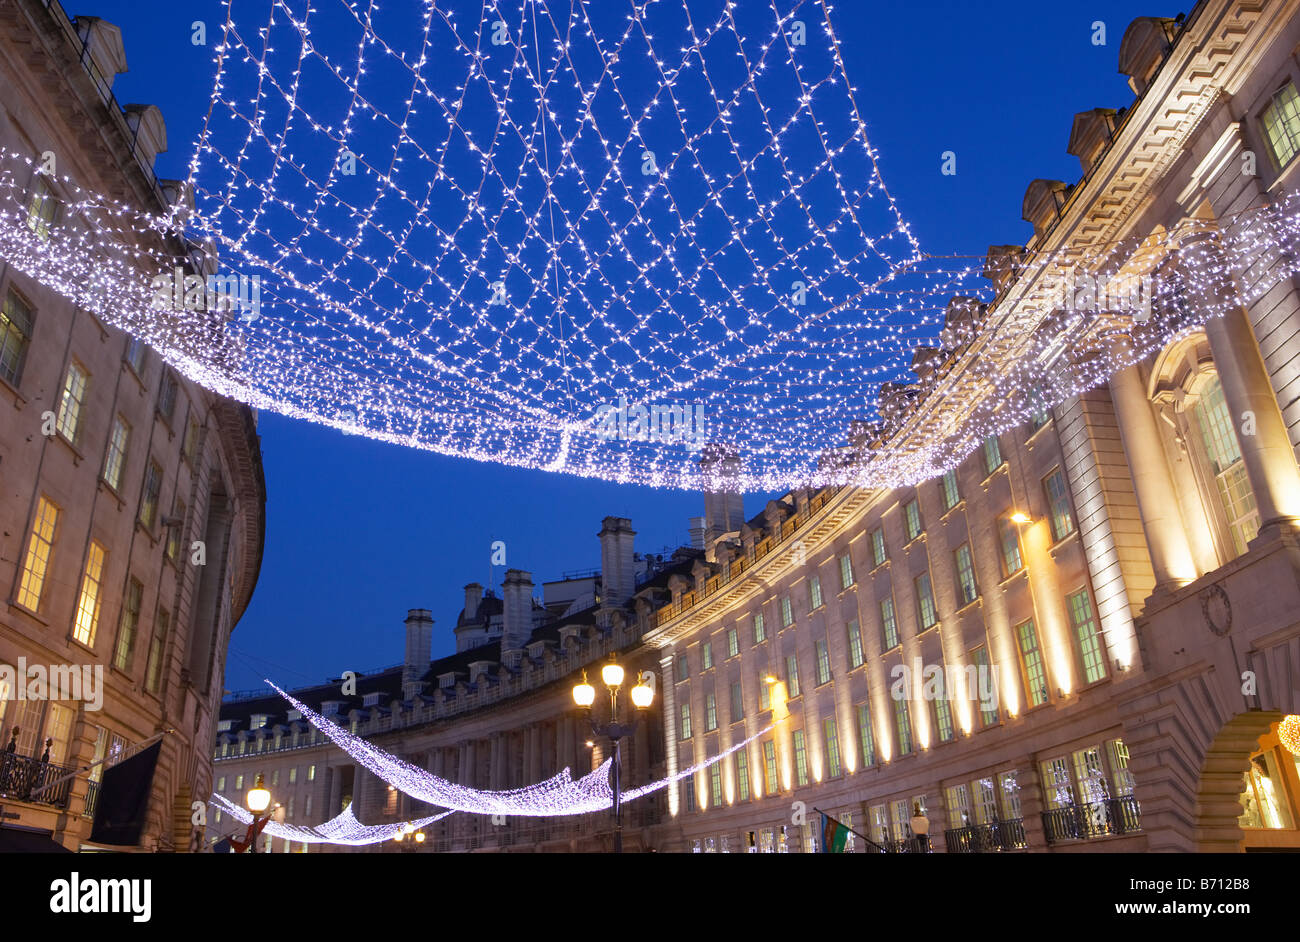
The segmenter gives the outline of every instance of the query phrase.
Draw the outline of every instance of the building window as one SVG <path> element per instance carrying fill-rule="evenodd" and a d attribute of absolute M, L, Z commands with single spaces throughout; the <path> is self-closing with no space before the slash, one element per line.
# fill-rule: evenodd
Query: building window
<path fill-rule="evenodd" d="M 121 415 L 116 415 L 114 420 L 105 461 L 103 477 L 106 483 L 115 491 L 120 489 L 130 434 L 130 427 Z"/>
<path fill-rule="evenodd" d="M 850 669 L 856 668 L 862 665 L 865 660 L 859 621 L 853 618 L 848 624 L 848 634 Z"/>
<path fill-rule="evenodd" d="M 716 699 L 714 693 L 710 692 L 706 694 L 705 702 L 706 708 L 706 731 L 712 731 L 717 729 L 718 723 L 717 718 Z"/>
<path fill-rule="evenodd" d="M 197 420 L 192 416 L 188 419 L 187 428 L 182 450 L 182 454 L 184 458 L 192 462 L 196 454 L 199 434 L 199 425 Z"/>
<path fill-rule="evenodd" d="M 998 820 L 997 792 L 992 777 L 979 779 L 972 783 L 975 799 L 974 808 L 976 823 L 983 825 L 991 824 Z"/>
<path fill-rule="evenodd" d="M 683 789 L 684 797 L 684 807 L 687 812 L 692 812 L 696 811 L 695 784 L 693 777 L 687 777 L 684 783 Z M 697 848 L 699 842 L 696 840 Z"/>
<path fill-rule="evenodd" d="M 149 468 L 144 485 L 139 518 L 145 529 L 152 530 L 157 519 L 157 511 L 163 476 L 162 468 L 155 462 L 150 462 Z"/>
<path fill-rule="evenodd" d="M 1050 759 L 1041 763 L 1040 767 L 1044 796 L 1047 801 L 1049 809 L 1058 809 L 1073 806 L 1075 802 L 1073 787 L 1066 759 L 1062 756 Z"/>
<path fill-rule="evenodd" d="M 914 498 L 905 505 L 905 526 L 907 538 L 910 541 L 918 537 L 922 532 L 922 525 L 918 500 Z"/>
<path fill-rule="evenodd" d="M 890 806 L 892 814 L 892 822 L 896 840 L 906 840 L 912 836 L 910 823 L 913 808 L 907 799 L 900 799 L 892 802 Z"/>
<path fill-rule="evenodd" d="M 1202 442 L 1210 473 L 1214 479 L 1218 502 L 1226 519 L 1237 556 L 1245 553 L 1249 542 L 1258 534 L 1259 516 L 1250 482 L 1248 478 L 1233 425 L 1218 378 L 1214 376 L 1190 411 Z"/>
<path fill-rule="evenodd" d="M 1020 820 L 1022 816 L 1019 792 L 1020 788 L 1017 781 L 1017 772 L 1013 770 L 999 774 L 999 780 L 1003 815 L 1008 820 Z"/>
<path fill-rule="evenodd" d="M 298 768 L 295 766 L 290 769 L 289 774 L 289 784 L 296 784 L 297 780 L 297 774 Z"/>
<path fill-rule="evenodd" d="M 54 543 L 56 538 L 59 509 L 44 496 L 38 502 L 19 588 L 18 603 L 32 612 L 38 612 Z"/>
<path fill-rule="evenodd" d="M 821 585 L 819 576 L 814 574 L 809 578 L 809 593 L 810 611 L 813 611 L 821 607 L 823 603 Z"/>
<path fill-rule="evenodd" d="M 31 308 L 10 288 L 0 311 L 0 376 L 15 387 L 19 384 L 33 328 L 33 316 Z"/>
<path fill-rule="evenodd" d="M 956 506 L 960 499 L 956 474 L 956 470 L 949 470 L 943 475 L 941 488 L 945 512 Z"/>
<path fill-rule="evenodd" d="M 882 565 L 887 559 L 883 528 L 878 527 L 871 532 L 871 541 L 873 565 L 878 566 Z"/>
<path fill-rule="evenodd" d="M 732 681 L 730 688 L 730 721 L 733 723 L 744 717 L 743 695 L 742 686 L 740 681 Z"/>
<path fill-rule="evenodd" d="M 1131 796 L 1135 790 L 1135 783 L 1134 778 L 1128 768 L 1129 753 L 1122 740 L 1112 740 L 1107 743 L 1107 753 L 1112 773 L 1116 796 Z"/>
<path fill-rule="evenodd" d="M 1015 524 L 1006 516 L 998 517 L 998 529 L 1000 538 L 1003 575 L 1009 577 L 1019 572 L 1024 567 L 1018 541 L 1018 531 Z"/>
<path fill-rule="evenodd" d="M 839 778 L 842 773 L 838 735 L 836 720 L 832 718 L 825 718 L 823 724 L 825 739 L 825 746 L 827 761 L 827 774 L 830 779 Z"/>
<path fill-rule="evenodd" d="M 868 704 L 859 704 L 856 709 L 856 714 L 863 768 L 873 765 L 875 761 L 874 748 L 874 739 L 869 708 Z"/>
<path fill-rule="evenodd" d="M 760 710 L 764 711 L 771 709 L 771 684 L 768 684 L 767 674 L 761 674 L 759 680 L 759 702 Z"/>
<path fill-rule="evenodd" d="M 957 580 L 957 593 L 960 607 L 970 604 L 978 597 L 978 591 L 975 580 L 972 557 L 969 544 L 962 544 L 954 554 Z"/>
<path fill-rule="evenodd" d="M 960 783 L 946 788 L 946 801 L 949 824 L 950 828 L 955 829 L 965 828 L 970 825 L 970 805 L 968 789 L 966 783 Z"/>
<path fill-rule="evenodd" d="M 899 750 L 900 755 L 909 754 L 912 750 L 912 743 L 910 719 L 906 699 L 893 699 Z"/>
<path fill-rule="evenodd" d="M 158 608 L 153 635 L 151 639 L 147 660 L 145 685 L 148 692 L 157 694 L 161 685 L 163 658 L 170 626 L 170 615 L 166 609 Z"/>
<path fill-rule="evenodd" d="M 983 442 L 983 452 L 986 475 L 990 475 L 1003 464 L 999 441 L 996 435 L 990 435 Z"/>
<path fill-rule="evenodd" d="M 1053 541 L 1059 541 L 1074 531 L 1074 523 L 1070 500 L 1063 470 L 1058 468 L 1044 479 L 1043 485 L 1049 509 L 1049 520 Z"/>
<path fill-rule="evenodd" d="M 1015 630 L 1019 651 L 1022 674 L 1029 706 L 1035 707 L 1047 701 L 1048 695 L 1045 669 L 1033 621 L 1027 620 L 1019 625 Z"/>
<path fill-rule="evenodd" d="M 727 630 L 727 650 L 729 658 L 737 656 L 739 653 L 738 630 L 734 627 Z"/>
<path fill-rule="evenodd" d="M 987 678 L 987 689 L 996 693 L 996 685 L 997 679 L 992 671 L 990 660 L 986 647 L 982 645 L 973 650 L 971 660 L 977 668 L 977 683 L 984 683 L 983 678 Z M 999 716 L 996 697 L 991 697 L 987 699 L 979 699 L 981 720 L 983 726 L 987 727 L 998 722 Z"/>
<path fill-rule="evenodd" d="M 683 652 L 676 655 L 674 666 L 675 681 L 681 681 L 687 679 L 689 675 L 687 655 Z"/>
<path fill-rule="evenodd" d="M 75 640 L 89 647 L 93 647 L 99 619 L 102 597 L 103 573 L 106 555 L 105 549 L 99 542 L 91 541 L 83 574 L 73 632 Z"/>
<path fill-rule="evenodd" d="M 797 666 L 797 655 L 792 653 L 786 656 L 785 660 L 788 697 L 792 699 L 800 696 L 799 678 Z"/>
<path fill-rule="evenodd" d="M 1031 435 L 1039 430 L 1047 424 L 1051 418 L 1050 410 L 1045 409 L 1036 412 L 1031 416 L 1030 421 Z"/>
<path fill-rule="evenodd" d="M 147 353 L 147 345 L 140 339 L 133 336 L 128 339 L 125 357 L 127 362 L 139 378 L 144 376 Z"/>
<path fill-rule="evenodd" d="M 918 620 L 922 631 L 929 629 L 937 623 L 937 617 L 930 579 L 928 572 L 923 572 L 914 580 L 916 593 Z"/>
<path fill-rule="evenodd" d="M 782 628 L 789 627 L 793 622 L 792 608 L 790 600 L 787 596 L 781 598 L 780 604 Z"/>
<path fill-rule="evenodd" d="M 50 229 L 56 219 L 58 202 L 42 178 L 37 177 L 33 185 L 32 199 L 29 205 L 27 224 L 28 228 L 43 240 L 48 240 Z"/>
<path fill-rule="evenodd" d="M 143 592 L 143 585 L 137 580 L 131 577 L 123 605 L 119 627 L 114 666 L 125 672 L 129 669 L 139 622 Z"/>
<path fill-rule="evenodd" d="M 62 390 L 56 424 L 56 429 L 68 442 L 76 444 L 80 430 L 82 413 L 88 382 L 88 376 L 82 367 L 75 360 L 69 363 Z"/>
<path fill-rule="evenodd" d="M 736 755 L 737 791 L 737 800 L 747 802 L 750 798 L 748 760 L 748 747 L 739 750 Z"/>
<path fill-rule="evenodd" d="M 1243 773 L 1243 791 L 1240 798 L 1243 812 L 1237 820 L 1242 828 L 1263 829 L 1290 829 L 1294 826 L 1292 813 L 1287 798 L 1286 780 L 1278 760 L 1279 747 L 1273 747 L 1252 756 L 1248 770 Z M 1300 762 L 1296 770 L 1300 773 Z"/>
<path fill-rule="evenodd" d="M 899 646 L 899 640 L 892 597 L 885 597 L 880 603 L 883 651 L 887 651 Z"/>
<path fill-rule="evenodd" d="M 930 702 L 934 705 L 935 725 L 940 742 L 952 741 L 954 734 L 954 729 L 950 703 L 945 689 L 944 693 Z"/>
<path fill-rule="evenodd" d="M 830 661 L 827 640 L 818 638 L 815 642 L 817 680 L 817 687 L 829 682 L 831 678 Z"/>
<path fill-rule="evenodd" d="M 158 411 L 165 421 L 170 424 L 174 414 L 178 385 L 174 375 L 168 370 L 164 369 L 158 404 Z"/>
<path fill-rule="evenodd" d="M 713 660 L 711 642 L 706 641 L 701 645 L 702 665 L 702 670 L 710 670 L 713 666 Z"/>
<path fill-rule="evenodd" d="M 181 523 L 168 527 L 168 533 L 165 554 L 168 560 L 175 562 L 178 556 L 183 535 L 183 531 L 187 515 L 187 509 L 184 502 L 178 499 L 176 500 L 175 516 Z"/>
<path fill-rule="evenodd" d="M 793 731 L 793 742 L 795 762 L 796 782 L 797 786 L 804 786 L 808 784 L 809 778 L 805 735 L 803 729 Z"/>
<path fill-rule="evenodd" d="M 850 555 L 847 553 L 839 557 L 839 568 L 840 574 L 841 590 L 847 589 L 855 584 L 853 569 Z"/>
<path fill-rule="evenodd" d="M 765 792 L 768 796 L 778 793 L 778 774 L 775 750 L 775 744 L 773 740 L 767 740 L 763 745 Z"/>
<path fill-rule="evenodd" d="M 1276 93 L 1261 115 L 1264 132 L 1274 159 L 1279 169 L 1287 165 L 1300 148 L 1300 98 L 1293 83 L 1289 82 Z"/>
<path fill-rule="evenodd" d="M 715 762 L 710 767 L 710 802 L 712 807 L 719 807 L 722 803 L 723 792 L 722 791 L 722 767 L 720 762 Z"/>
<path fill-rule="evenodd" d="M 680 710 L 680 739 L 685 740 L 692 737 L 691 725 L 690 708 L 689 703 L 682 703 Z"/>
<path fill-rule="evenodd" d="M 753 631 L 755 645 L 766 640 L 766 636 L 764 618 L 763 614 L 760 612 L 753 615 Z"/>
<path fill-rule="evenodd" d="M 1086 588 L 1068 597 L 1067 602 L 1086 681 L 1090 683 L 1100 680 L 1107 674 L 1101 641 L 1097 631 L 1089 594 Z"/>

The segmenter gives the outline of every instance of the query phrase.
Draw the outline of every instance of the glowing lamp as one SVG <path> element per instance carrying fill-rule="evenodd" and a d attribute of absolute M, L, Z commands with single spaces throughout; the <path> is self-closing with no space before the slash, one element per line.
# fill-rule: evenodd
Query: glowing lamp
<path fill-rule="evenodd" d="M 1300 757 L 1300 715 L 1293 714 L 1285 717 L 1280 721 L 1278 728 L 1279 739 L 1284 748 L 1294 755 Z"/>
<path fill-rule="evenodd" d="M 648 708 L 652 704 L 655 690 L 642 680 L 631 690 L 631 698 L 635 706 L 640 709 Z"/>
<path fill-rule="evenodd" d="M 255 786 L 246 793 L 246 805 L 250 811 L 257 815 L 265 812 L 270 805 L 271 799 L 271 793 L 265 788 L 263 775 L 259 773 L 256 779 Z"/>
<path fill-rule="evenodd" d="M 610 662 L 602 667 L 601 674 L 602 679 L 606 686 L 612 688 L 618 688 L 623 682 L 625 673 L 622 666 L 614 662 Z"/>
<path fill-rule="evenodd" d="M 414 838 L 417 843 L 423 843 L 426 839 L 426 835 L 422 830 L 416 833 Z"/>
<path fill-rule="evenodd" d="M 1009 518 L 1011 522 L 1020 525 L 1030 523 L 1032 519 L 1029 515 L 1021 511 L 1015 511 Z"/>
<path fill-rule="evenodd" d="M 573 698 L 575 703 L 581 707 L 590 707 L 594 703 L 595 695 L 595 688 L 587 682 L 585 671 L 584 670 L 582 682 L 573 688 Z"/>
<path fill-rule="evenodd" d="M 778 682 L 778 678 L 771 674 L 769 674 L 764 676 L 763 680 L 765 684 L 770 685 L 774 685 Z"/>

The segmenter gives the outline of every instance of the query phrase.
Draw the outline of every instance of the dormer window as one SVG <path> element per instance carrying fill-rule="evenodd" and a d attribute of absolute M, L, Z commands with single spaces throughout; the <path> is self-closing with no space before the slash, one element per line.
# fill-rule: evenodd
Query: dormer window
<path fill-rule="evenodd" d="M 266 725 L 270 715 L 264 714 L 253 714 L 250 719 L 250 726 L 249 728 L 253 730 L 258 729 Z"/>
<path fill-rule="evenodd" d="M 379 704 L 382 693 L 380 691 L 366 694 L 363 701 L 363 705 L 366 707 L 372 707 Z"/>
<path fill-rule="evenodd" d="M 1279 170 L 1287 165 L 1300 149 L 1300 98 L 1293 82 L 1289 82 L 1276 93 L 1261 115 L 1261 123 L 1275 163 Z"/>
<path fill-rule="evenodd" d="M 218 732 L 229 732 L 232 728 L 234 721 L 229 719 L 219 720 L 218 727 Z"/>

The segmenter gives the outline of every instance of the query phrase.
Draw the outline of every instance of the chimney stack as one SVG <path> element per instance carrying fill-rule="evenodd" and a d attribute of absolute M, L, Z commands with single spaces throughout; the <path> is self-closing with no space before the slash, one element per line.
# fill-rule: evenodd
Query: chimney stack
<path fill-rule="evenodd" d="M 477 610 L 482 597 L 483 587 L 477 583 L 469 583 L 464 588 L 465 597 L 464 602 L 464 621 L 468 623 L 474 620 L 477 614 Z"/>
<path fill-rule="evenodd" d="M 434 622 L 430 610 L 422 609 L 411 609 L 405 619 L 406 637 L 403 673 L 403 690 L 404 698 L 411 699 L 419 693 L 422 686 L 420 679 L 429 668 L 431 653 L 431 644 Z"/>
<path fill-rule="evenodd" d="M 610 516 L 603 519 L 602 528 L 598 535 L 601 549 L 601 572 L 602 586 L 601 607 L 605 609 L 621 608 L 631 597 L 635 590 L 635 566 L 633 545 L 635 534 L 631 527 L 631 519 Z"/>
<path fill-rule="evenodd" d="M 694 545 L 702 548 L 709 542 L 727 533 L 738 532 L 744 524 L 743 495 L 739 485 L 740 460 L 737 452 L 724 446 L 715 443 L 706 447 L 699 464 L 705 480 L 705 510 L 703 539 Z"/>
<path fill-rule="evenodd" d="M 503 627 L 501 639 L 501 651 L 523 649 L 528 642 L 533 629 L 532 608 L 532 592 L 534 585 L 529 572 L 516 569 L 508 569 L 505 574 L 503 584 Z"/>
<path fill-rule="evenodd" d="M 693 548 L 700 549 L 704 549 L 706 544 L 706 517 L 691 517 L 689 526 L 690 544 Z"/>

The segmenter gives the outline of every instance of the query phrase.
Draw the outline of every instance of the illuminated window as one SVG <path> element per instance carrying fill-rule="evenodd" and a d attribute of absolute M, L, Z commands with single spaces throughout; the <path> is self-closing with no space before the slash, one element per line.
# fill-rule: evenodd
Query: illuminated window
<path fill-rule="evenodd" d="M 298 769 L 296 766 L 289 769 L 289 784 L 296 784 L 297 778 Z"/>
<path fill-rule="evenodd" d="M 875 761 L 874 748 L 874 738 L 871 724 L 870 711 L 867 704 L 859 704 L 856 709 L 856 713 L 863 768 L 873 765 Z"/>
<path fill-rule="evenodd" d="M 1047 701 L 1048 695 L 1045 670 L 1033 621 L 1027 620 L 1015 628 L 1018 645 L 1022 675 L 1029 706 L 1034 707 Z"/>
<path fill-rule="evenodd" d="M 1063 470 L 1057 469 L 1044 480 L 1043 485 L 1048 504 L 1051 533 L 1054 541 L 1059 541 L 1075 530 L 1070 500 Z"/>
<path fill-rule="evenodd" d="M 119 669 L 124 671 L 129 670 L 133 653 L 135 640 L 138 628 L 143 592 L 143 584 L 131 577 L 121 613 L 114 664 Z"/>
<path fill-rule="evenodd" d="M 1004 817 L 1010 820 L 1018 820 L 1022 818 L 1020 798 L 1020 787 L 1017 781 L 1017 771 L 1013 770 L 999 774 L 999 780 L 1002 809 Z"/>
<path fill-rule="evenodd" d="M 893 699 L 899 750 L 899 754 L 904 755 L 912 752 L 911 724 L 906 701 L 902 699 Z"/>
<path fill-rule="evenodd" d="M 796 784 L 800 786 L 808 785 L 809 778 L 805 735 L 803 729 L 793 731 L 793 739 L 795 762 Z"/>
<path fill-rule="evenodd" d="M 157 613 L 153 635 L 151 639 L 147 662 L 145 683 L 147 691 L 155 694 L 159 691 L 161 682 L 163 658 L 170 625 L 170 616 L 167 610 L 160 608 Z"/>
<path fill-rule="evenodd" d="M 763 613 L 759 612 L 754 614 L 753 619 L 753 627 L 754 639 L 755 645 L 766 640 L 766 633 Z"/>
<path fill-rule="evenodd" d="M 998 810 L 997 791 L 993 778 L 989 777 L 976 780 L 972 783 L 973 789 L 975 820 L 977 824 L 985 825 L 993 823 L 998 820 Z"/>
<path fill-rule="evenodd" d="M 893 602 L 891 597 L 885 597 L 880 603 L 883 650 L 887 651 L 898 646 L 899 640 Z"/>
<path fill-rule="evenodd" d="M 1289 82 L 1276 93 L 1261 115 L 1263 128 L 1273 157 L 1279 169 L 1288 164 L 1300 148 L 1300 98 L 1293 83 Z"/>
<path fill-rule="evenodd" d="M 832 779 L 840 777 L 842 772 L 837 725 L 833 717 L 824 719 L 823 724 L 827 762 L 827 776 Z"/>
<path fill-rule="evenodd" d="M 674 669 L 675 679 L 679 681 L 687 679 L 689 675 L 687 655 L 683 652 L 676 655 Z"/>
<path fill-rule="evenodd" d="M 996 678 L 993 674 L 987 649 L 982 645 L 974 649 L 971 656 L 971 662 L 977 667 L 977 682 L 993 693 L 987 700 L 981 698 L 979 708 L 982 725 L 986 727 L 997 723 L 999 718 L 998 709 L 996 705 Z M 976 690 L 971 692 L 978 697 L 980 692 Z"/>
<path fill-rule="evenodd" d="M 74 361 L 69 364 L 62 390 L 58 415 L 56 421 L 56 429 L 65 439 L 75 444 L 80 430 L 82 413 L 89 377 L 79 364 Z"/>
<path fill-rule="evenodd" d="M 1074 791 L 1066 758 L 1062 756 L 1043 761 L 1040 766 L 1044 797 L 1047 801 L 1049 809 L 1058 809 L 1072 806 L 1075 802 Z"/>
<path fill-rule="evenodd" d="M 45 732 L 46 738 L 54 740 L 49 745 L 49 762 L 53 765 L 62 766 L 68 759 L 71 728 L 75 714 L 74 710 L 60 703 L 54 702 L 49 705 L 49 717 Z"/>
<path fill-rule="evenodd" d="M 821 583 L 818 575 L 812 575 L 809 580 L 809 595 L 810 611 L 813 611 L 821 607 L 823 603 Z"/>
<path fill-rule="evenodd" d="M 856 618 L 849 622 L 847 627 L 848 633 L 850 669 L 861 666 L 865 660 L 859 622 Z"/>
<path fill-rule="evenodd" d="M 717 807 L 721 805 L 723 796 L 722 781 L 722 767 L 720 762 L 715 762 L 710 767 L 710 791 L 711 807 Z"/>
<path fill-rule="evenodd" d="M 38 502 L 19 588 L 18 603 L 33 612 L 39 611 L 45 580 L 56 535 L 60 510 L 44 496 Z"/>
<path fill-rule="evenodd" d="M 952 740 L 954 736 L 954 728 L 950 704 L 947 695 L 947 690 L 942 695 L 931 701 L 933 705 L 938 737 L 941 742 L 947 742 Z"/>
<path fill-rule="evenodd" d="M 121 415 L 116 415 L 114 420 L 105 461 L 103 477 L 106 483 L 114 490 L 120 489 L 130 434 L 130 427 Z"/>
<path fill-rule="evenodd" d="M 733 627 L 727 630 L 727 649 L 729 658 L 737 656 L 739 653 L 738 630 Z"/>
<path fill-rule="evenodd" d="M 199 434 L 199 424 L 195 418 L 191 416 L 187 425 L 187 429 L 183 445 L 182 454 L 188 460 L 193 460 L 197 449 Z"/>
<path fill-rule="evenodd" d="M 781 598 L 780 602 L 782 626 L 783 628 L 788 627 L 793 623 L 792 609 L 790 600 L 788 596 Z"/>
<path fill-rule="evenodd" d="M 958 606 L 962 607 L 974 601 L 978 596 L 978 591 L 975 580 L 972 557 L 969 545 L 964 543 L 957 550 L 954 555 L 957 580 L 958 600 Z"/>
<path fill-rule="evenodd" d="M 32 198 L 29 204 L 27 227 L 43 240 L 48 240 L 51 227 L 57 217 L 58 202 L 42 178 L 38 176 L 34 182 L 32 190 Z"/>
<path fill-rule="evenodd" d="M 158 504 L 162 483 L 163 473 L 161 467 L 155 462 L 151 462 L 146 476 L 141 503 L 139 519 L 146 529 L 152 530 L 157 519 Z"/>
<path fill-rule="evenodd" d="M 786 675 L 788 697 L 792 699 L 800 696 L 799 678 L 797 666 L 797 656 L 794 654 L 790 654 L 785 657 Z"/>
<path fill-rule="evenodd" d="M 877 528 L 871 532 L 871 541 L 873 564 L 875 566 L 882 565 L 886 560 L 886 548 L 884 538 L 883 528 Z"/>
<path fill-rule="evenodd" d="M 748 747 L 739 750 L 736 754 L 737 800 L 742 801 L 749 801 L 750 795 L 748 760 Z"/>
<path fill-rule="evenodd" d="M 19 384 L 33 328 L 33 314 L 30 308 L 13 290 L 9 288 L 0 312 L 0 377 L 15 386 Z"/>
<path fill-rule="evenodd" d="M 1220 507 L 1225 517 L 1237 556 L 1245 553 L 1249 542 L 1259 533 L 1259 515 L 1236 435 L 1219 380 L 1215 377 L 1208 383 L 1194 406 L 1189 410 L 1202 442 Z"/>
<path fill-rule="evenodd" d="M 83 574 L 73 632 L 74 638 L 81 643 L 89 647 L 93 647 L 98 624 L 102 600 L 103 574 L 106 552 L 104 547 L 96 541 L 91 541 Z"/>
<path fill-rule="evenodd" d="M 1019 535 L 1016 526 L 1007 516 L 998 517 L 998 529 L 1000 538 L 1002 565 L 1004 577 L 1009 577 L 1020 571 L 1024 566 L 1019 545 Z"/>
<path fill-rule="evenodd" d="M 718 723 L 717 718 L 716 699 L 714 693 L 710 692 L 706 694 L 706 731 L 712 731 L 717 729 Z"/>
<path fill-rule="evenodd" d="M 965 783 L 960 783 L 946 788 L 946 803 L 950 829 L 956 829 L 965 828 L 971 824 L 971 810 L 968 790 Z"/>
<path fill-rule="evenodd" d="M 829 682 L 831 677 L 829 651 L 826 639 L 817 639 L 815 645 L 817 680 L 817 685 L 820 686 Z"/>
<path fill-rule="evenodd" d="M 680 739 L 684 740 L 691 738 L 691 723 L 689 703 L 682 703 L 680 709 Z"/>
<path fill-rule="evenodd" d="M 182 522 L 177 525 L 168 527 L 168 533 L 165 553 L 167 558 L 173 562 L 177 559 L 183 535 L 184 525 L 187 514 L 187 509 L 184 501 L 177 499 L 174 515 Z"/>
<path fill-rule="evenodd" d="M 1102 679 L 1106 674 L 1106 669 L 1101 640 L 1098 632 L 1088 591 L 1083 589 L 1068 597 L 1067 602 L 1075 635 L 1077 650 L 1082 662 L 1086 681 L 1090 683 Z"/>
<path fill-rule="evenodd" d="M 767 681 L 765 672 L 759 677 L 759 702 L 760 710 L 767 710 L 771 709 L 771 686 Z"/>
<path fill-rule="evenodd" d="M 914 579 L 915 586 L 918 618 L 920 630 L 924 631 L 937 624 L 937 617 L 930 579 L 928 572 L 923 572 Z"/>
<path fill-rule="evenodd" d="M 943 475 L 941 487 L 942 491 L 944 511 L 949 510 L 956 506 L 960 499 L 956 474 L 955 470 L 949 470 Z"/>
<path fill-rule="evenodd" d="M 905 505 L 905 526 L 907 538 L 910 541 L 918 537 L 922 531 L 922 525 L 918 501 L 914 498 Z"/>
<path fill-rule="evenodd" d="M 1003 464 L 999 441 L 996 435 L 990 435 L 983 442 L 983 452 L 986 475 L 990 475 Z"/>
<path fill-rule="evenodd" d="M 839 564 L 841 588 L 842 590 L 854 585 L 855 580 L 850 555 L 847 553 L 839 557 Z"/>
<path fill-rule="evenodd" d="M 769 795 L 776 794 L 779 788 L 778 783 L 778 774 L 774 741 L 768 739 L 763 745 L 765 788 L 765 793 Z"/>
<path fill-rule="evenodd" d="M 713 666 L 713 659 L 711 642 L 705 642 L 701 645 L 702 663 L 702 670 L 710 670 Z"/>
<path fill-rule="evenodd" d="M 1241 827 L 1260 829 L 1291 829 L 1293 825 L 1293 815 L 1288 801 L 1285 779 L 1278 761 L 1278 748 L 1274 747 L 1252 756 L 1248 770 L 1243 775 L 1243 790 L 1240 800 L 1244 811 L 1238 820 Z"/>

